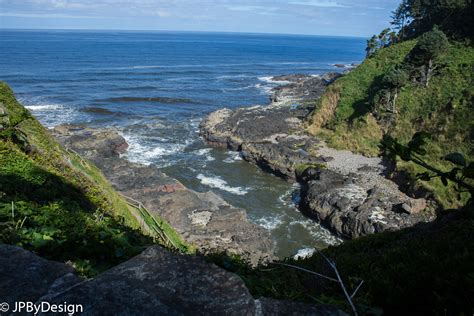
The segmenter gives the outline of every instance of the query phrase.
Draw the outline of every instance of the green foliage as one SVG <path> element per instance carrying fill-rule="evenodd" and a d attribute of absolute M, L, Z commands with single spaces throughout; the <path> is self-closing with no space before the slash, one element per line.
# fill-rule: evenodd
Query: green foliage
<path fill-rule="evenodd" d="M 394 26 L 395 30 L 399 30 L 398 40 L 404 40 L 405 36 L 405 27 L 410 21 L 409 8 L 408 1 L 406 0 L 402 0 L 402 1 L 395 11 L 392 12 L 392 16 L 391 17 L 392 19 L 391 24 Z"/>
<path fill-rule="evenodd" d="M 90 276 L 137 254 L 154 241 L 148 237 L 143 236 L 140 232 L 125 225 L 123 218 L 113 216 L 109 213 L 110 209 L 104 205 L 97 204 L 87 197 L 82 188 L 78 187 L 64 178 L 39 167 L 25 154 L 15 147 L 13 142 L 0 141 L 0 242 L 18 245 L 26 249 L 32 250 L 45 257 L 57 260 L 74 262 L 79 261 L 90 264 L 82 272 Z"/>
<path fill-rule="evenodd" d="M 473 102 L 474 98 L 474 76 L 472 70 L 474 66 L 474 49 L 461 43 L 452 42 L 443 53 L 437 56 L 429 82 L 429 86 L 420 83 L 417 75 L 422 69 L 409 65 L 407 56 L 413 52 L 417 41 L 405 41 L 380 50 L 372 57 L 367 59 L 358 67 L 332 84 L 317 103 L 308 127 L 312 133 L 325 139 L 333 148 L 350 150 L 370 156 L 380 155 L 379 145 L 385 133 L 404 143 L 408 143 L 416 132 L 425 132 L 435 136 L 428 140 L 426 146 L 427 154 L 423 159 L 429 164 L 441 170 L 446 162 L 440 158 L 457 151 L 470 161 L 474 160 L 472 154 L 473 143 L 472 134 L 474 118 Z M 466 203 L 466 195 L 459 195 L 452 183 L 445 187 L 440 179 L 434 179 L 428 183 L 421 181 L 416 175 L 425 172 L 422 167 L 413 163 L 399 160 L 397 164 L 397 170 L 405 173 L 408 177 L 407 187 L 415 190 L 419 189 L 432 192 L 435 199 L 445 208 L 458 207 Z M 312 124 L 321 116 L 322 106 L 330 97 L 337 102 L 333 115 L 323 124 L 323 128 L 313 129 Z M 399 72 L 407 71 L 411 78 L 405 82 L 406 75 Z M 390 103 L 396 93 L 396 106 Z M 338 92 L 338 98 L 334 97 L 334 92 Z M 400 86 L 396 91 L 394 86 Z"/>
<path fill-rule="evenodd" d="M 16 100 L 10 88 L 4 83 L 0 82 L 0 99 L 8 117 L 9 125 L 0 136 L 0 242 L 18 245 L 51 259 L 68 262 L 78 269 L 79 273 L 90 276 L 119 263 L 138 253 L 145 247 L 155 242 L 163 243 L 159 236 L 149 237 L 142 233 L 139 219 L 143 219 L 147 223 L 152 220 L 131 207 L 118 194 L 95 166 L 62 148 L 39 122 L 35 119 Z M 176 247 L 187 252 L 192 250 L 167 223 L 157 217 L 153 220 L 172 240 Z"/>
<path fill-rule="evenodd" d="M 474 3 L 470 0 L 436 0 L 432 1 L 422 0 L 407 0 L 402 7 L 403 14 L 409 18 L 410 22 L 404 29 L 405 34 L 411 39 L 431 30 L 437 24 L 441 29 L 452 37 L 459 39 L 468 38 L 472 40 L 474 27 L 472 16 L 474 12 Z"/>
<path fill-rule="evenodd" d="M 403 161 L 411 161 L 429 171 L 417 174 L 418 178 L 424 181 L 429 181 L 434 178 L 439 178 L 444 186 L 448 186 L 448 180 L 453 182 L 457 187 L 458 192 L 468 192 L 472 198 L 474 195 L 474 162 L 468 162 L 462 153 L 451 153 L 446 155 L 443 159 L 454 165 L 451 170 L 445 171 L 438 169 L 424 161 L 423 156 L 427 155 L 427 151 L 424 147 L 427 141 L 431 136 L 425 132 L 419 132 L 414 135 L 412 139 L 407 145 L 403 145 L 387 134 L 382 142 L 382 146 L 388 154 L 394 161 L 398 155 Z"/>
<path fill-rule="evenodd" d="M 386 28 L 377 36 L 375 35 L 370 38 L 367 42 L 366 53 L 366 57 L 370 57 L 374 55 L 374 53 L 381 49 L 382 48 L 387 47 L 397 42 L 398 39 L 395 33 L 390 30 L 390 28 Z"/>
<path fill-rule="evenodd" d="M 421 35 L 416 45 L 407 57 L 407 62 L 414 66 L 421 66 L 426 65 L 430 61 L 435 60 L 448 50 L 449 46 L 448 40 L 445 34 L 438 28 L 436 27 L 432 30 Z"/>
<path fill-rule="evenodd" d="M 396 68 L 391 70 L 386 74 L 385 74 L 382 80 L 382 85 L 387 88 L 393 89 L 397 89 L 401 88 L 407 83 L 409 79 L 409 75 L 407 71 L 405 69 L 401 68 Z"/>

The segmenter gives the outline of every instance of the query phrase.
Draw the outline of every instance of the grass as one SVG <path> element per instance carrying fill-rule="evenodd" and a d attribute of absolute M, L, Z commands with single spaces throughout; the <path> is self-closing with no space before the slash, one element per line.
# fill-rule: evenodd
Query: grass
<path fill-rule="evenodd" d="M 0 104 L 8 113 L 8 127 L 0 132 L 0 242 L 18 245 L 51 259 L 68 262 L 75 267 L 85 276 L 92 276 L 139 253 L 146 247 L 154 243 L 166 244 L 149 227 L 150 222 L 157 223 L 159 229 L 165 231 L 179 251 L 192 252 L 193 248 L 185 243 L 175 231 L 162 219 L 157 217 L 154 221 L 131 207 L 112 187 L 99 170 L 93 165 L 61 147 L 40 123 L 22 106 L 17 102 L 11 89 L 4 83 L 0 83 Z"/>
<path fill-rule="evenodd" d="M 437 69 L 428 87 L 416 83 L 410 82 L 401 89 L 397 101 L 397 112 L 394 124 L 386 131 L 373 116 L 372 109 L 375 94 L 381 89 L 381 80 L 388 71 L 402 64 L 406 56 L 416 43 L 416 39 L 400 43 L 380 50 L 372 57 L 367 59 L 358 67 L 332 84 L 316 104 L 315 109 L 307 123 L 307 128 L 310 133 L 324 139 L 332 148 L 349 150 L 368 156 L 376 156 L 381 154 L 380 142 L 385 132 L 403 143 L 407 143 L 416 132 L 425 131 L 433 136 L 427 146 L 428 153 L 425 157 L 428 163 L 440 169 L 447 169 L 446 162 L 440 158 L 451 152 L 460 152 L 472 161 L 473 155 L 474 110 L 473 106 L 474 94 L 474 76 L 472 70 L 474 66 L 474 48 L 460 43 L 452 42 L 447 52 L 437 60 Z M 412 190 L 420 189 L 429 190 L 443 208 L 460 207 L 467 202 L 466 196 L 457 194 L 452 185 L 445 187 L 439 180 L 428 183 L 416 180 L 415 175 L 421 171 L 418 167 L 411 163 L 398 162 L 396 170 L 406 172 L 411 183 Z"/>

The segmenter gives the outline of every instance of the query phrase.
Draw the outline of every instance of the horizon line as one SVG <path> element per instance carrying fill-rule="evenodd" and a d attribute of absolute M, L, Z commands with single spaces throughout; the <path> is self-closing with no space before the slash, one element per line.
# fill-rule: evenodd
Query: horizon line
<path fill-rule="evenodd" d="M 290 36 L 313 37 L 325 37 L 348 38 L 356 38 L 365 39 L 370 38 L 365 36 L 343 35 L 308 34 L 291 33 L 257 32 L 250 32 L 228 31 L 213 31 L 191 30 L 162 30 L 140 29 L 110 29 L 76 28 L 20 28 L 0 27 L 0 31 L 6 30 L 11 31 L 91 31 L 114 32 L 159 32 L 166 33 L 164 32 L 173 33 L 200 33 L 223 34 L 236 34 L 259 35 L 283 35 Z"/>

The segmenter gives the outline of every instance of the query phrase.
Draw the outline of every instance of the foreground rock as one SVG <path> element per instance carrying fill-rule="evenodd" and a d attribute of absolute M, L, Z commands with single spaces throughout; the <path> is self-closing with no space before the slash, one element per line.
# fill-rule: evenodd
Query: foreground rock
<path fill-rule="evenodd" d="M 201 253 L 226 253 L 230 255 L 239 255 L 253 265 L 260 263 L 265 263 L 274 259 L 274 246 L 269 232 L 263 228 L 251 223 L 248 219 L 245 210 L 236 208 L 228 204 L 219 196 L 212 192 L 200 193 L 188 189 L 175 179 L 169 177 L 153 166 L 148 166 L 132 163 L 124 159 L 120 158 L 120 154 L 125 152 L 128 146 L 123 137 L 116 131 L 91 129 L 80 126 L 63 125 L 55 128 L 53 133 L 62 145 L 78 152 L 81 156 L 90 160 L 99 168 L 119 192 L 143 203 L 148 210 L 167 221 L 181 236 L 185 241 L 196 246 Z"/>
<path fill-rule="evenodd" d="M 315 305 L 269 299 L 254 300 L 239 277 L 197 257 L 170 253 L 161 247 L 155 246 L 146 250 L 141 254 L 105 272 L 93 279 L 85 280 L 75 275 L 71 267 L 64 264 L 43 259 L 18 247 L 0 244 L 0 296 L 2 300 L 2 308 L 6 308 L 3 302 L 9 304 L 9 312 L 14 315 L 15 302 L 32 302 L 36 304 L 48 303 L 48 306 L 68 304 L 72 304 L 75 313 L 83 315 L 258 315 L 344 315 L 344 313 L 331 306 Z M 8 310 L 2 310 L 3 314 L 8 314 Z M 25 311 L 21 314 L 32 314 Z"/>
<path fill-rule="evenodd" d="M 290 82 L 289 84 L 275 88 L 270 98 L 272 102 L 269 106 L 258 106 L 234 110 L 224 109 L 211 113 L 200 125 L 201 135 L 210 145 L 226 147 L 233 150 L 241 151 L 243 158 L 287 179 L 296 180 L 302 183 L 301 209 L 338 235 L 345 238 L 353 238 L 374 233 L 399 229 L 434 219 L 434 213 L 424 211 L 428 203 L 423 199 L 414 199 L 401 192 L 395 184 L 384 177 L 387 168 L 379 158 L 368 158 L 348 152 L 335 150 L 326 147 L 324 143 L 306 133 L 303 122 L 314 106 L 314 101 L 321 96 L 328 84 L 337 76 L 311 77 L 300 75 L 274 77 L 273 80 Z"/>

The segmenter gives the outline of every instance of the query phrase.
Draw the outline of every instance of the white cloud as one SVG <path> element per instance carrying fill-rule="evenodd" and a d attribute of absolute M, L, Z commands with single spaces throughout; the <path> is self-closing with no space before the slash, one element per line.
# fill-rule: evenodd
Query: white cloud
<path fill-rule="evenodd" d="M 31 0 L 32 3 L 37 5 L 50 7 L 56 9 L 61 9 L 80 10 L 91 9 L 96 8 L 100 6 L 98 3 L 92 3 L 76 1 L 58 0 Z"/>
<path fill-rule="evenodd" d="M 6 12 L 0 12 L 0 16 L 9 17 L 30 18 L 58 18 L 79 19 L 100 19 L 107 18 L 109 17 L 102 16 L 80 15 L 59 14 L 45 13 L 44 14 L 40 13 L 26 13 Z"/>

